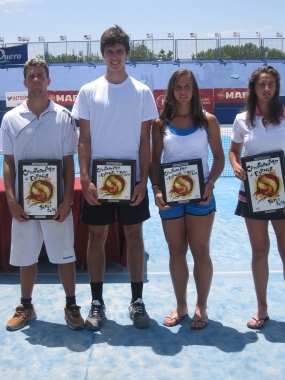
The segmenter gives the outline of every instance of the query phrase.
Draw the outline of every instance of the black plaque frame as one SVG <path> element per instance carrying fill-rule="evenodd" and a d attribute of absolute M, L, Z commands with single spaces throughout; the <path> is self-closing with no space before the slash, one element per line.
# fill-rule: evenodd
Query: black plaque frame
<path fill-rule="evenodd" d="M 285 205 L 284 178 L 285 178 L 284 154 L 283 150 L 282 151 L 274 152 L 244 157 L 241 158 L 242 166 L 247 176 L 244 182 L 249 211 L 250 215 L 262 215 L 279 212 L 277 213 L 283 212 Z"/>
<path fill-rule="evenodd" d="M 47 220 L 53 218 L 63 198 L 63 189 L 62 184 L 63 180 L 62 173 L 62 160 L 42 159 L 37 160 L 18 160 L 18 173 L 19 203 L 27 214 L 28 214 L 30 219 L 40 219 Z"/>
<path fill-rule="evenodd" d="M 165 203 L 168 205 L 173 205 L 183 203 L 196 203 L 201 202 L 204 191 L 205 184 L 204 183 L 204 175 L 203 170 L 202 159 L 198 158 L 200 159 L 196 159 L 167 163 L 159 165 L 159 170 L 161 189 Z M 194 184 L 196 187 L 196 182 L 198 182 L 199 189 L 192 191 L 192 194 L 185 195 L 179 194 L 174 191 L 174 185 L 173 188 L 174 196 L 169 196 L 169 182 L 174 180 L 178 176 L 183 176 L 183 175 L 191 177 Z M 197 181 L 193 180 L 193 175 L 196 180 Z"/>
<path fill-rule="evenodd" d="M 97 159 L 92 159 L 92 181 L 97 189 L 98 199 L 99 203 L 132 203 L 132 196 L 134 191 L 136 180 L 136 160 L 105 159 L 103 160 Z M 118 192 L 120 189 L 123 186 L 122 192 Z M 126 183 L 125 179 L 129 179 Z"/>

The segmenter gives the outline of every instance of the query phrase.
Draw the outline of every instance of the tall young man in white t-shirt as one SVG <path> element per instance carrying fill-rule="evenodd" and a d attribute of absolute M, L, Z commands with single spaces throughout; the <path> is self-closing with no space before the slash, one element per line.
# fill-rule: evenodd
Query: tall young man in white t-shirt
<path fill-rule="evenodd" d="M 97 330 L 102 327 L 102 322 L 105 317 L 105 307 L 103 297 L 103 280 L 105 268 L 105 256 L 104 247 L 108 231 L 108 225 L 115 221 L 115 211 L 117 211 L 118 220 L 123 224 L 128 246 L 128 264 L 130 272 L 132 296 L 128 314 L 137 328 L 146 328 L 150 326 L 150 319 L 146 311 L 142 298 L 143 287 L 144 247 L 142 233 L 142 223 L 150 217 L 148 205 L 148 198 L 146 189 L 150 159 L 150 134 L 151 120 L 157 117 L 157 111 L 153 97 L 148 87 L 128 76 L 125 69 L 125 62 L 130 52 L 129 37 L 120 27 L 116 26 L 105 31 L 101 38 L 101 51 L 106 63 L 106 75 L 82 87 L 78 96 L 72 112 L 80 121 L 79 156 L 82 188 L 85 199 L 82 212 L 82 221 L 89 225 L 89 241 L 87 257 L 92 297 L 91 309 L 85 323 L 86 329 Z M 104 203 L 100 204 L 96 187 L 91 181 L 91 165 L 92 159 L 111 159 L 129 159 L 136 160 L 136 184 L 130 205 L 126 204 Z"/>
<path fill-rule="evenodd" d="M 20 329 L 28 322 L 37 318 L 36 312 L 32 303 L 32 293 L 37 275 L 37 261 L 43 241 L 45 242 L 47 253 L 51 262 L 58 264 L 59 275 L 66 294 L 66 305 L 64 309 L 64 317 L 68 326 L 72 329 L 84 329 L 84 322 L 80 312 L 80 307 L 76 305 L 75 296 L 75 255 L 73 245 L 73 220 L 71 210 L 74 182 L 74 166 L 73 155 L 77 150 L 77 133 L 74 121 L 70 114 L 67 110 L 48 99 L 47 88 L 51 81 L 49 77 L 49 70 L 45 61 L 41 59 L 31 59 L 24 65 L 24 84 L 28 91 L 28 100 L 21 105 L 8 112 L 4 117 L 1 125 L 0 138 L 0 154 L 4 154 L 4 181 L 8 204 L 13 218 L 10 263 L 20 267 L 21 291 L 21 301 L 13 316 L 7 323 L 6 328 L 10 331 Z M 20 205 L 18 197 L 18 160 L 54 159 L 63 160 L 63 201 L 59 206 L 52 220 L 32 220 Z"/>

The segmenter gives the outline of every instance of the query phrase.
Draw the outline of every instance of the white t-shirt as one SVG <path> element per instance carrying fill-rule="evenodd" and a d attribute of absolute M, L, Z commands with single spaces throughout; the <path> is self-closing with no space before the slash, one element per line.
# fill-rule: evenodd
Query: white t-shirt
<path fill-rule="evenodd" d="M 246 112 L 237 115 L 234 122 L 233 126 L 232 135 L 232 141 L 238 143 L 243 143 L 245 148 L 244 156 L 249 156 L 259 154 L 267 153 L 281 150 L 285 151 L 285 120 L 281 120 L 279 125 L 270 124 L 265 128 L 262 122 L 263 116 L 255 116 L 254 123 L 254 127 L 248 126 L 245 121 L 246 117 Z M 245 183 L 241 182 L 240 190 L 244 191 L 244 184 Z"/>
<path fill-rule="evenodd" d="M 123 159 L 136 160 L 136 180 L 140 182 L 140 172 L 139 155 L 141 128 L 141 123 L 145 121 L 154 119 L 158 117 L 158 113 L 153 96 L 149 88 L 145 85 L 134 79 L 129 76 L 122 84 L 113 84 L 108 82 L 104 76 L 82 87 L 78 95 L 71 114 L 76 118 L 81 118 L 90 121 L 91 147 L 91 159 Z M 91 177 L 91 161 L 90 163 L 90 179 Z"/>
<path fill-rule="evenodd" d="M 202 159 L 203 171 L 205 180 L 207 180 L 209 175 L 208 154 L 208 134 L 204 128 L 198 128 L 194 126 L 188 128 L 188 134 L 183 134 L 180 132 L 187 132 L 185 131 L 177 130 L 176 128 L 168 124 L 165 128 L 165 132 L 163 135 L 163 152 L 164 150 L 163 161 L 165 163 L 187 160 L 200 158 Z M 192 133 L 189 132 L 192 130 Z"/>
<path fill-rule="evenodd" d="M 14 155 L 16 175 L 16 183 L 18 183 L 17 171 L 18 171 L 18 160 L 57 159 L 61 159 L 65 156 L 77 153 L 78 139 L 75 123 L 69 111 L 50 100 L 48 108 L 41 114 L 39 118 L 28 109 L 26 101 L 5 114 L 1 124 L 0 135 L 0 155 Z M 15 190 L 16 200 L 18 200 L 18 185 Z"/>

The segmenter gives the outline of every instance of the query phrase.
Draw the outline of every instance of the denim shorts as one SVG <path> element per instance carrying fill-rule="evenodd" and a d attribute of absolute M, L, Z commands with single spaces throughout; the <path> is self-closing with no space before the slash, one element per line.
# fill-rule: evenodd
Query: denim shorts
<path fill-rule="evenodd" d="M 183 217 L 186 214 L 198 216 L 204 216 L 209 214 L 213 211 L 216 211 L 216 204 L 214 195 L 208 205 L 201 205 L 198 203 L 179 204 L 171 206 L 171 208 L 166 210 L 159 210 L 160 215 L 163 220 L 174 219 Z"/>

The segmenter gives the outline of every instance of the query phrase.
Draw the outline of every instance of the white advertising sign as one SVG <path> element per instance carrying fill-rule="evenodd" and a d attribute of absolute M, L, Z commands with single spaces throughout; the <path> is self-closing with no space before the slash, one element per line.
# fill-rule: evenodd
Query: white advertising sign
<path fill-rule="evenodd" d="M 28 97 L 28 92 L 7 92 L 5 93 L 6 103 L 6 107 L 15 107 L 23 103 Z"/>

